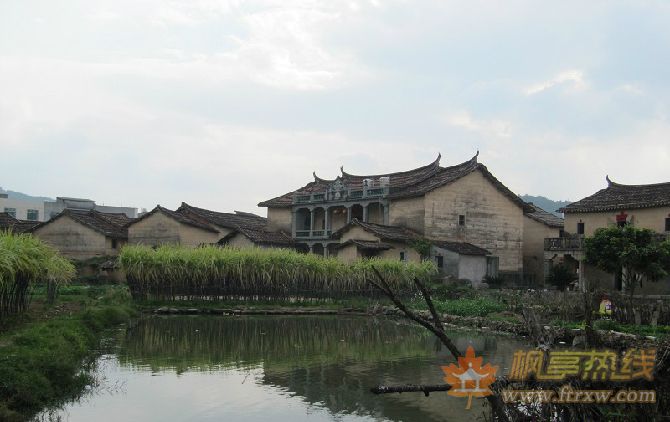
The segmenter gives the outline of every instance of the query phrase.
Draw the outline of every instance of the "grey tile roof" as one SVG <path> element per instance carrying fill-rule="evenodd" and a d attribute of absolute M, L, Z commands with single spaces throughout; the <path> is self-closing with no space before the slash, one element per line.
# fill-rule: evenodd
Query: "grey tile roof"
<path fill-rule="evenodd" d="M 430 241 L 434 246 L 454 252 L 463 255 L 471 255 L 480 256 L 489 255 L 490 253 L 488 250 L 478 247 L 470 243 L 464 242 L 437 241 L 436 241 Z"/>
<path fill-rule="evenodd" d="M 558 210 L 564 213 L 583 213 L 658 207 L 666 206 L 670 206 L 670 182 L 642 185 L 626 185 L 613 182 L 607 176 L 608 187 L 599 191 L 592 195 L 570 204 Z"/>
<path fill-rule="evenodd" d="M 564 219 L 555 215 L 555 214 L 546 211 L 530 202 L 526 203 L 533 208 L 533 212 L 526 212 L 525 215 L 530 218 L 546 225 L 553 228 L 564 228 Z"/>
<path fill-rule="evenodd" d="M 399 242 L 404 243 L 408 243 L 422 238 L 420 234 L 404 227 L 396 226 L 390 226 L 364 222 L 354 218 L 349 224 L 332 234 L 332 238 L 341 238 L 342 235 L 352 227 L 357 226 L 370 233 L 373 234 L 382 240 Z"/>
<path fill-rule="evenodd" d="M 9 214 L 4 212 L 0 212 L 0 230 L 10 230 L 15 233 L 21 233 L 28 232 L 34 227 L 40 224 L 40 222 L 36 221 L 20 220 L 16 219 Z"/>
<path fill-rule="evenodd" d="M 218 230 L 206 223 L 201 222 L 190 218 L 182 214 L 168 209 L 159 205 L 157 205 L 154 209 L 149 212 L 144 214 L 140 217 L 128 223 L 127 226 L 130 226 L 138 222 L 143 220 L 156 213 L 161 213 L 181 223 L 207 231 L 215 233 L 218 233 Z"/>
<path fill-rule="evenodd" d="M 127 224 L 133 220 L 123 214 L 109 213 L 104 213 L 93 210 L 78 210 L 66 209 L 48 221 L 39 224 L 32 229 L 33 231 L 50 224 L 56 224 L 60 218 L 66 216 L 77 222 L 94 230 L 108 237 L 116 239 L 127 239 Z"/>
<path fill-rule="evenodd" d="M 340 249 L 345 247 L 349 245 L 354 245 L 362 249 L 369 250 L 387 250 L 392 249 L 392 245 L 382 242 L 371 241 L 365 240 L 351 239 L 338 245 L 337 248 Z"/>

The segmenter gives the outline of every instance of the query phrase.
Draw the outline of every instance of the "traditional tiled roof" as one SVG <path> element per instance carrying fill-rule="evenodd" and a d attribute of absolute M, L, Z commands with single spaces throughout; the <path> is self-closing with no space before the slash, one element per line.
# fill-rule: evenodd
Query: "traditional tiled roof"
<path fill-rule="evenodd" d="M 212 224 L 223 228 L 236 229 L 242 226 L 252 228 L 262 229 L 266 227 L 267 223 L 267 219 L 250 213 L 225 213 L 214 211 L 192 206 L 182 201 L 182 205 L 175 212 L 188 217 L 197 221 L 208 224 Z"/>
<path fill-rule="evenodd" d="M 233 237 L 242 234 L 255 244 L 260 245 L 278 246 L 292 248 L 296 246 L 290 235 L 280 231 L 276 231 L 258 230 L 240 227 L 227 235 L 218 242 L 224 244 L 229 242 Z"/>
<path fill-rule="evenodd" d="M 42 227 L 56 222 L 62 217 L 66 216 L 77 222 L 94 230 L 108 237 L 116 239 L 127 239 L 127 230 L 126 225 L 132 220 L 123 214 L 111 213 L 104 213 L 93 210 L 78 210 L 66 209 L 50 220 L 33 227 L 33 230 L 37 230 Z"/>
<path fill-rule="evenodd" d="M 338 245 L 337 248 L 340 249 L 345 247 L 349 245 L 354 245 L 361 249 L 377 251 L 382 250 L 387 250 L 392 249 L 393 246 L 387 243 L 365 240 L 351 239 Z"/>
<path fill-rule="evenodd" d="M 10 230 L 15 233 L 22 233 L 30 231 L 35 226 L 41 223 L 37 221 L 19 220 L 13 217 L 8 213 L 0 212 L 0 230 Z"/>
<path fill-rule="evenodd" d="M 592 195 L 570 204 L 558 210 L 564 213 L 583 213 L 622 210 L 668 206 L 670 205 L 670 182 L 644 185 L 625 185 L 612 182 L 607 176 L 608 187 L 599 191 Z"/>
<path fill-rule="evenodd" d="M 152 210 L 144 214 L 140 217 L 128 223 L 127 226 L 129 226 L 143 220 L 156 213 L 161 213 L 181 223 L 207 231 L 215 233 L 219 231 L 208 224 L 203 222 L 197 221 L 186 216 L 158 205 Z"/>
<path fill-rule="evenodd" d="M 357 226 L 370 233 L 373 234 L 382 240 L 399 242 L 404 243 L 408 243 L 412 241 L 420 239 L 421 235 L 409 229 L 398 226 L 390 226 L 364 222 L 354 218 L 349 224 L 332 234 L 332 238 L 339 238 L 352 227 Z"/>
<path fill-rule="evenodd" d="M 454 252 L 463 255 L 468 255 L 483 256 L 488 255 L 491 253 L 485 249 L 476 246 L 470 243 L 464 242 L 435 241 L 430 241 L 434 246 Z"/>
<path fill-rule="evenodd" d="M 526 216 L 534 220 L 553 228 L 564 228 L 564 219 L 555 215 L 555 214 L 548 212 L 541 208 L 535 205 L 531 202 L 526 203 L 533 208 L 533 211 L 525 213 Z"/>
<path fill-rule="evenodd" d="M 355 188 L 362 186 L 364 179 L 378 179 L 382 177 L 389 177 L 389 199 L 398 199 L 422 196 L 435 189 L 449 184 L 475 171 L 480 171 L 497 189 L 525 211 L 532 211 L 521 198 L 510 190 L 489 172 L 486 166 L 477 162 L 478 153 L 468 161 L 457 165 L 446 167 L 439 167 L 441 155 L 433 162 L 425 166 L 409 171 L 383 174 L 379 175 L 358 176 L 347 173 L 342 169 L 341 181 L 346 186 Z M 259 203 L 260 207 L 287 207 L 292 206 L 294 195 L 325 192 L 334 181 L 322 179 L 314 175 L 314 180 L 303 187 L 275 198 Z"/>
<path fill-rule="evenodd" d="M 225 228 L 232 229 L 234 233 L 241 233 L 255 243 L 261 245 L 285 246 L 289 247 L 293 246 L 293 239 L 287 234 L 280 231 L 272 231 L 267 228 L 267 219 L 257 215 L 249 213 L 237 211 L 234 213 L 222 213 L 192 206 L 183 202 L 180 207 L 176 212 L 195 220 Z M 225 241 L 227 236 L 221 240 Z"/>

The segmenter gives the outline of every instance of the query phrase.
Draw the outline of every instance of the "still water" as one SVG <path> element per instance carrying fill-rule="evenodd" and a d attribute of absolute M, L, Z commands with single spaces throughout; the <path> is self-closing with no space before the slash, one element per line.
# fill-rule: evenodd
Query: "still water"
<path fill-rule="evenodd" d="M 114 351 L 99 358 L 95 370 L 99 385 L 79 400 L 51 413 L 46 419 L 66 421 L 246 421 L 429 421 L 482 419 L 484 399 L 474 399 L 472 410 L 465 410 L 466 400 L 437 392 L 426 398 L 420 392 L 377 396 L 369 392 L 369 388 L 378 384 L 443 383 L 442 365 L 454 362 L 447 350 L 431 335 L 422 328 L 400 320 L 334 316 L 239 317 L 169 316 L 144 318 L 134 323 L 121 334 Z M 507 373 L 514 350 L 526 346 L 511 338 L 460 331 L 451 334 L 460 350 L 465 350 L 469 344 L 488 362 L 499 366 L 499 373 Z"/>

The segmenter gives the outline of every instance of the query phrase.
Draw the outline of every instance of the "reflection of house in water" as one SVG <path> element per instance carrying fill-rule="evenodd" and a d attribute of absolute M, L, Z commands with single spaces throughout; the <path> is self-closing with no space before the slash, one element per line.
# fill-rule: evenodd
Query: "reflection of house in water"
<path fill-rule="evenodd" d="M 440 366 L 454 361 L 439 341 L 420 327 L 396 321 L 354 317 L 305 317 L 169 318 L 146 318 L 129 328 L 119 356 L 121 364 L 149 368 L 155 371 L 175 370 L 179 373 L 186 371 L 214 371 L 220 368 L 262 368 L 263 375 L 256 382 L 298 396 L 311 405 L 324 408 L 333 414 L 357 413 L 391 421 L 443 421 L 447 414 L 451 420 L 473 420 L 480 415 L 473 412 L 454 413 L 454 407 L 463 408 L 461 399 L 437 393 L 425 398 L 422 394 L 383 395 L 377 396 L 368 391 L 378 384 L 443 383 L 443 373 Z M 504 366 L 510 364 L 515 350 L 521 346 L 512 339 L 467 334 L 467 337 L 455 337 L 456 346 L 463 351 L 470 344 L 490 363 Z"/>

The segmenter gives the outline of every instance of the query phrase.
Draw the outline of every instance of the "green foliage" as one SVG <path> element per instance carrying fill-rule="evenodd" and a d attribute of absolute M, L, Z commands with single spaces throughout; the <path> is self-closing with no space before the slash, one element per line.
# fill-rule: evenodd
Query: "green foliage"
<path fill-rule="evenodd" d="M 63 317 L 25 327 L 14 333 L 11 337 L 3 338 L 3 343 L 9 343 L 2 347 L 0 358 L 0 420 L 25 420 L 46 406 L 57 404 L 63 400 L 76 398 L 90 382 L 90 376 L 80 370 L 82 362 L 97 344 L 102 330 L 127 321 L 132 311 L 122 306 L 91 308 L 77 317 Z"/>
<path fill-rule="evenodd" d="M 575 275 L 567 266 L 560 264 L 552 266 L 547 276 L 546 281 L 550 284 L 556 286 L 559 291 L 565 291 L 568 286 L 576 279 Z"/>
<path fill-rule="evenodd" d="M 427 262 L 418 264 L 376 259 L 366 259 L 347 264 L 335 258 L 325 258 L 310 254 L 303 254 L 291 250 L 277 249 L 217 247 L 211 246 L 193 249 L 179 246 L 162 246 L 156 249 L 142 246 L 126 246 L 121 251 L 119 261 L 126 274 L 131 293 L 135 299 L 155 299 L 170 300 L 199 298 L 210 299 L 233 296 L 289 298 L 312 297 L 322 297 L 333 298 L 364 295 L 375 293 L 366 281 L 375 278 L 373 267 L 379 271 L 394 289 L 400 291 L 413 289 L 413 279 L 417 277 L 425 281 L 437 272 L 434 264 Z"/>
<path fill-rule="evenodd" d="M 497 301 L 483 297 L 473 299 L 467 298 L 461 298 L 453 300 L 433 300 L 435 307 L 438 312 L 451 315 L 484 317 L 494 313 L 505 311 L 507 306 Z M 424 309 L 426 304 L 420 299 L 414 304 L 418 307 Z"/>
<path fill-rule="evenodd" d="M 419 255 L 423 258 L 429 257 L 430 255 L 432 244 L 429 240 L 425 239 L 418 239 L 413 241 L 410 245 Z"/>
<path fill-rule="evenodd" d="M 666 276 L 670 271 L 670 241 L 661 242 L 652 230 L 635 228 L 631 226 L 620 227 L 599 228 L 592 237 L 585 240 L 585 254 L 587 262 L 607 272 L 617 274 L 622 273 L 624 278 L 624 285 L 632 293 L 636 284 L 641 284 L 643 279 L 654 281 Z"/>
<path fill-rule="evenodd" d="M 66 283 L 74 277 L 75 269 L 72 263 L 59 255 L 55 250 L 37 238 L 27 234 L 14 234 L 9 231 L 1 231 L 0 236 L 0 316 L 21 312 L 26 309 L 30 294 L 30 290 L 34 284 L 41 282 L 48 282 L 58 284 Z"/>

